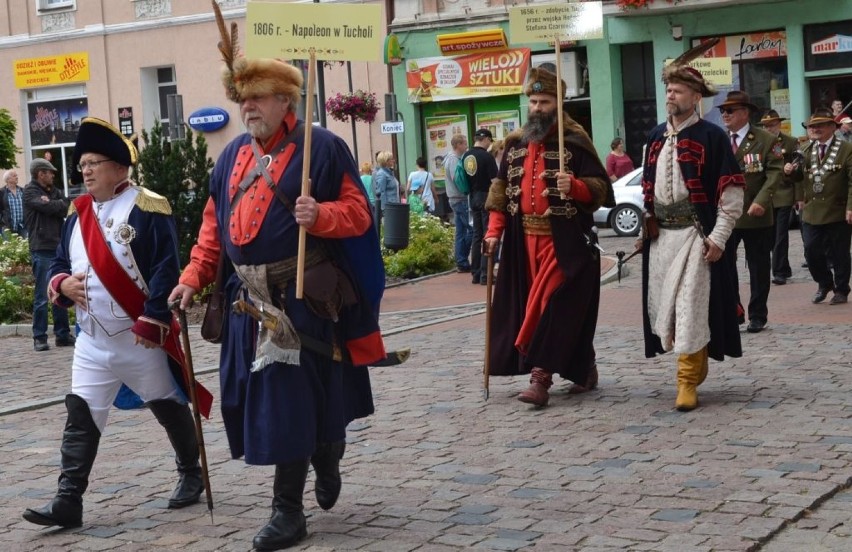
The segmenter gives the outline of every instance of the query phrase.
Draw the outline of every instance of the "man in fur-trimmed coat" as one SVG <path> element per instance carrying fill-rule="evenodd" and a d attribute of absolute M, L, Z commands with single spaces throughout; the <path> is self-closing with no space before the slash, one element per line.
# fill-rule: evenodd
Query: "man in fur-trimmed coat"
<path fill-rule="evenodd" d="M 529 97 L 529 120 L 522 130 L 507 137 L 505 153 L 497 178 L 491 188 L 486 206 L 490 212 L 489 227 L 485 237 L 486 254 L 495 255 L 500 237 L 504 238 L 500 272 L 491 316 L 494 322 L 490 338 L 490 373 L 494 375 L 531 374 L 530 386 L 518 395 L 520 401 L 538 406 L 546 406 L 554 372 L 576 383 L 568 393 L 584 392 L 597 387 L 597 374 L 593 344 L 600 296 L 600 258 L 592 214 L 600 205 L 614 206 L 613 194 L 609 178 L 586 132 L 568 116 L 564 116 L 565 169 L 559 167 L 556 75 L 541 68 L 533 68 L 524 91 Z"/>

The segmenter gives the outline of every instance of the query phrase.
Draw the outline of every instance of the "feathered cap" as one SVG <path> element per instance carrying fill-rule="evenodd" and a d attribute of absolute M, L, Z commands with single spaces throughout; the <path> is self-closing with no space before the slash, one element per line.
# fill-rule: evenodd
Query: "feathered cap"
<path fill-rule="evenodd" d="M 221 38 L 218 44 L 225 65 L 222 70 L 222 79 L 228 99 L 238 103 L 249 97 L 282 94 L 288 97 L 295 106 L 300 99 L 300 91 L 303 84 L 302 72 L 297 68 L 283 61 L 269 58 L 249 59 L 239 53 L 237 23 L 232 21 L 229 33 L 216 0 L 212 0 L 213 7 Z"/>
<path fill-rule="evenodd" d="M 841 125 L 834 118 L 830 109 L 819 107 L 815 109 L 808 121 L 801 124 L 805 128 L 825 124 L 832 124 L 836 126 Z"/>
<path fill-rule="evenodd" d="M 758 124 L 762 126 L 768 124 L 780 122 L 786 119 L 780 116 L 776 110 L 770 109 L 763 115 Z"/>
<path fill-rule="evenodd" d="M 718 92 L 712 84 L 708 83 L 700 72 L 687 64 L 696 59 L 715 46 L 721 40 L 717 37 L 701 43 L 680 55 L 673 61 L 663 68 L 662 77 L 662 82 L 666 84 L 673 83 L 680 83 L 688 86 L 698 92 L 704 97 L 710 97 L 715 96 Z"/>
<path fill-rule="evenodd" d="M 751 102 L 749 94 L 747 92 L 739 90 L 733 90 L 728 92 L 725 101 L 715 107 L 721 109 L 736 106 L 740 106 L 745 107 L 754 112 L 758 111 L 759 109 L 755 104 Z"/>
<path fill-rule="evenodd" d="M 557 97 L 557 77 L 554 73 L 541 67 L 535 67 L 530 70 L 528 79 L 523 92 L 528 96 L 535 94 L 548 94 Z M 562 94 L 564 98 L 566 90 L 566 84 L 562 80 Z"/>

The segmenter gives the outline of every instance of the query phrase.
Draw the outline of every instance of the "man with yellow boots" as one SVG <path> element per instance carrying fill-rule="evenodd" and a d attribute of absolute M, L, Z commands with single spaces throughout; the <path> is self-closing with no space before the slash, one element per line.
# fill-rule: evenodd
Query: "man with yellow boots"
<path fill-rule="evenodd" d="M 663 81 L 666 85 L 667 120 L 650 132 L 644 161 L 643 186 L 647 213 L 643 243 L 643 312 L 646 357 L 651 357 L 667 351 L 678 353 L 676 409 L 683 411 L 693 410 L 698 404 L 697 388 L 707 376 L 709 356 L 720 361 L 726 356 L 739 357 L 742 353 L 737 318 L 737 298 L 731 262 L 723 254 L 726 243 L 742 211 L 745 181 L 725 132 L 719 127 L 700 118 L 696 110 L 701 98 L 715 95 L 716 91 L 699 72 L 687 64 L 716 42 L 711 41 L 686 53 L 664 68 Z"/>

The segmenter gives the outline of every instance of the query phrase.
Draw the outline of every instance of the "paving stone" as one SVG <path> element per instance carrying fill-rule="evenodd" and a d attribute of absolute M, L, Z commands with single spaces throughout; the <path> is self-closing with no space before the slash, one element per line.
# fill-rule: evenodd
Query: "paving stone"
<path fill-rule="evenodd" d="M 596 340 L 601 385 L 595 394 L 568 396 L 567 382 L 557 379 L 548 408 L 531 409 L 514 400 L 528 377 L 492 377 L 489 402 L 481 399 L 481 367 L 484 319 L 481 313 L 405 332 L 394 331 L 426 320 L 442 310 L 416 312 L 455 295 L 456 304 L 476 302 L 481 311 L 484 292 L 455 273 L 407 287 L 416 294 L 387 290 L 382 307 L 407 302 L 412 306 L 383 319 L 389 350 L 417 344 L 416 350 L 404 367 L 371 368 L 376 414 L 349 424 L 347 454 L 341 464 L 344 486 L 339 503 L 327 513 L 315 504 L 312 473 L 304 493 L 309 536 L 293 550 L 411 550 L 430 552 L 473 549 L 570 551 L 639 550 L 695 552 L 760 548 L 772 552 L 849 550 L 849 489 L 852 460 L 849 401 L 852 391 L 852 367 L 836 360 L 852 357 L 847 312 L 808 303 L 813 286 L 805 272 L 772 291 L 772 329 L 757 337 L 744 334 L 744 357 L 712 363 L 711 375 L 702 387 L 702 406 L 689 414 L 674 411 L 674 355 L 644 359 L 641 331 L 641 275 L 634 274 L 603 288 Z M 203 504 L 177 511 L 164 508 L 174 482 L 172 453 L 157 422 L 146 411 L 112 411 L 86 498 L 86 527 L 79 531 L 59 532 L 33 527 L 19 517 L 24 507 L 41 505 L 55 493 L 64 410 L 61 400 L 69 385 L 71 351 L 50 350 L 43 357 L 30 352 L 32 343 L 15 337 L 0 339 L 0 357 L 7 359 L 0 377 L 0 550 L 45 552 L 83 550 L 158 552 L 176 549 L 220 552 L 250 549 L 252 537 L 268 520 L 273 469 L 232 461 L 218 406 L 204 426 L 216 506 L 213 526 Z M 200 341 L 193 349 L 196 364 L 211 368 L 198 376 L 218 396 L 217 347 Z M 787 537 L 798 531 L 814 537 L 813 548 L 791 545 Z M 791 236 L 791 262 L 801 263 L 801 239 L 794 230 Z M 627 248 L 633 239 L 608 238 L 621 245 L 604 244 L 605 249 Z M 13 412 L 10 408 L 27 403 L 35 409 Z M 106 528 L 101 537 L 81 533 Z"/>
<path fill-rule="evenodd" d="M 683 509 L 664 509 L 657 512 L 651 516 L 654 519 L 664 521 L 681 522 L 690 521 L 699 515 L 699 510 Z"/>
<path fill-rule="evenodd" d="M 815 473 L 819 471 L 821 467 L 820 464 L 804 463 L 787 462 L 779 464 L 775 467 L 775 470 L 783 472 L 808 472 Z"/>

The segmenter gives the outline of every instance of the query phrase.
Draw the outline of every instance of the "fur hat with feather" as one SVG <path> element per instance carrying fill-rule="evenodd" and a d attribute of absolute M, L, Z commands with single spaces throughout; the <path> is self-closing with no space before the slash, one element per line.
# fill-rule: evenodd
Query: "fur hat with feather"
<path fill-rule="evenodd" d="M 702 74 L 697 70 L 688 65 L 692 60 L 696 59 L 715 46 L 721 40 L 717 37 L 701 43 L 680 55 L 668 65 L 663 68 L 662 77 L 662 82 L 666 84 L 673 83 L 678 83 L 685 84 L 699 93 L 704 97 L 710 97 L 715 96 L 718 92 L 712 84 L 707 82 Z"/>
<path fill-rule="evenodd" d="M 299 103 L 301 97 L 300 93 L 303 83 L 302 71 L 292 65 L 280 60 L 267 58 L 251 59 L 241 55 L 239 51 L 237 23 L 232 21 L 229 33 L 216 0 L 211 0 L 221 38 L 218 47 L 225 65 L 222 69 L 222 80 L 228 99 L 237 103 L 249 98 L 280 94 L 289 98 L 293 106 Z"/>

